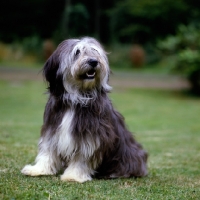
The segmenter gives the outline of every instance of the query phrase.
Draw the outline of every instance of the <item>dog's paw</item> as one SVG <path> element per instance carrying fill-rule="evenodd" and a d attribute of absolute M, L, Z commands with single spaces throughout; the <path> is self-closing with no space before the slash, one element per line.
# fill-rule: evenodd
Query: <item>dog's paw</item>
<path fill-rule="evenodd" d="M 82 183 L 87 181 L 91 181 L 92 179 L 90 175 L 84 174 L 78 176 L 78 175 L 73 173 L 67 172 L 66 174 L 66 172 L 61 176 L 61 180 L 64 181 L 70 181 Z"/>
<path fill-rule="evenodd" d="M 26 165 L 21 171 L 22 174 L 30 176 L 34 176 L 47 175 L 52 175 L 53 173 L 51 171 L 46 169 L 47 168 L 41 168 L 41 166 L 33 165 L 34 166 L 30 165 Z"/>

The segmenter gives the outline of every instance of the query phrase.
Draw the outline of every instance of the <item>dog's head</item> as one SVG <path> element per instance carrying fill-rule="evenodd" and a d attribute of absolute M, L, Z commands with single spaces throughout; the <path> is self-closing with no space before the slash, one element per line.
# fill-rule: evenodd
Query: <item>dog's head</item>
<path fill-rule="evenodd" d="M 92 97 L 99 90 L 109 91 L 111 88 L 108 84 L 108 82 L 110 71 L 106 54 L 99 42 L 93 38 L 85 37 L 81 39 L 69 39 L 64 41 L 59 45 L 55 51 L 47 61 L 43 69 L 44 76 L 47 81 L 49 85 L 49 89 L 50 93 L 56 96 L 64 95 L 65 97 L 73 99 L 75 101 L 81 98 L 82 100 L 90 96 L 90 100 Z"/>

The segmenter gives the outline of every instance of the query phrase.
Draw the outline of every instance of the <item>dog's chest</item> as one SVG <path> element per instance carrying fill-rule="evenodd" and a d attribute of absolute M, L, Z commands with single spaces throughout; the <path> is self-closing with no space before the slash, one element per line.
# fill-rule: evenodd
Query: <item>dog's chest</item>
<path fill-rule="evenodd" d="M 76 147 L 75 142 L 73 138 L 71 133 L 72 131 L 73 120 L 74 116 L 74 112 L 72 110 L 68 110 L 65 114 L 60 125 L 60 126 L 56 135 L 57 137 L 57 151 L 58 155 L 60 155 L 64 157 L 71 155 L 74 151 Z"/>
<path fill-rule="evenodd" d="M 64 158 L 68 158 L 79 155 L 84 157 L 86 158 L 91 157 L 94 153 L 100 146 L 100 141 L 99 137 L 93 133 L 87 133 L 89 134 L 83 137 L 76 137 L 78 136 L 76 135 L 82 136 L 82 133 L 77 133 L 73 131 L 73 130 L 76 125 L 74 121 L 75 114 L 74 110 L 69 109 L 65 114 L 63 118 L 58 131 L 56 135 L 57 135 L 57 142 L 58 140 L 57 151 L 58 155 L 60 155 Z M 93 134 L 95 135 L 91 135 L 91 134 Z"/>

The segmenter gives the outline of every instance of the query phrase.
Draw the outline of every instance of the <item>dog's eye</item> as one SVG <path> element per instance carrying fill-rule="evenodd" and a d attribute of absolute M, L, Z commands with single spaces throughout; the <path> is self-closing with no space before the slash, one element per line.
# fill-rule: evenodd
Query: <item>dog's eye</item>
<path fill-rule="evenodd" d="M 78 48 L 75 53 L 75 57 L 76 56 L 80 54 L 80 50 Z"/>
<path fill-rule="evenodd" d="M 92 50 L 98 52 L 95 48 L 92 48 Z"/>
<path fill-rule="evenodd" d="M 99 52 L 94 48 L 92 48 L 93 51 L 99 54 Z"/>

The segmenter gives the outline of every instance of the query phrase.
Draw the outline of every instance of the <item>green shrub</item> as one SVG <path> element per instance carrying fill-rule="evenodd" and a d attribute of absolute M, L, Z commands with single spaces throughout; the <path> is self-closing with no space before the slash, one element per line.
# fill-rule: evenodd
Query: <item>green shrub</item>
<path fill-rule="evenodd" d="M 166 55 L 176 55 L 176 60 L 175 65 L 173 69 L 176 72 L 178 72 L 186 76 L 191 83 L 191 88 L 195 93 L 200 94 L 200 27 L 196 26 L 192 24 L 187 25 L 189 26 L 184 25 L 180 25 L 176 34 L 176 35 L 172 36 L 168 36 L 165 40 L 159 41 L 157 45 L 160 50 Z"/>

